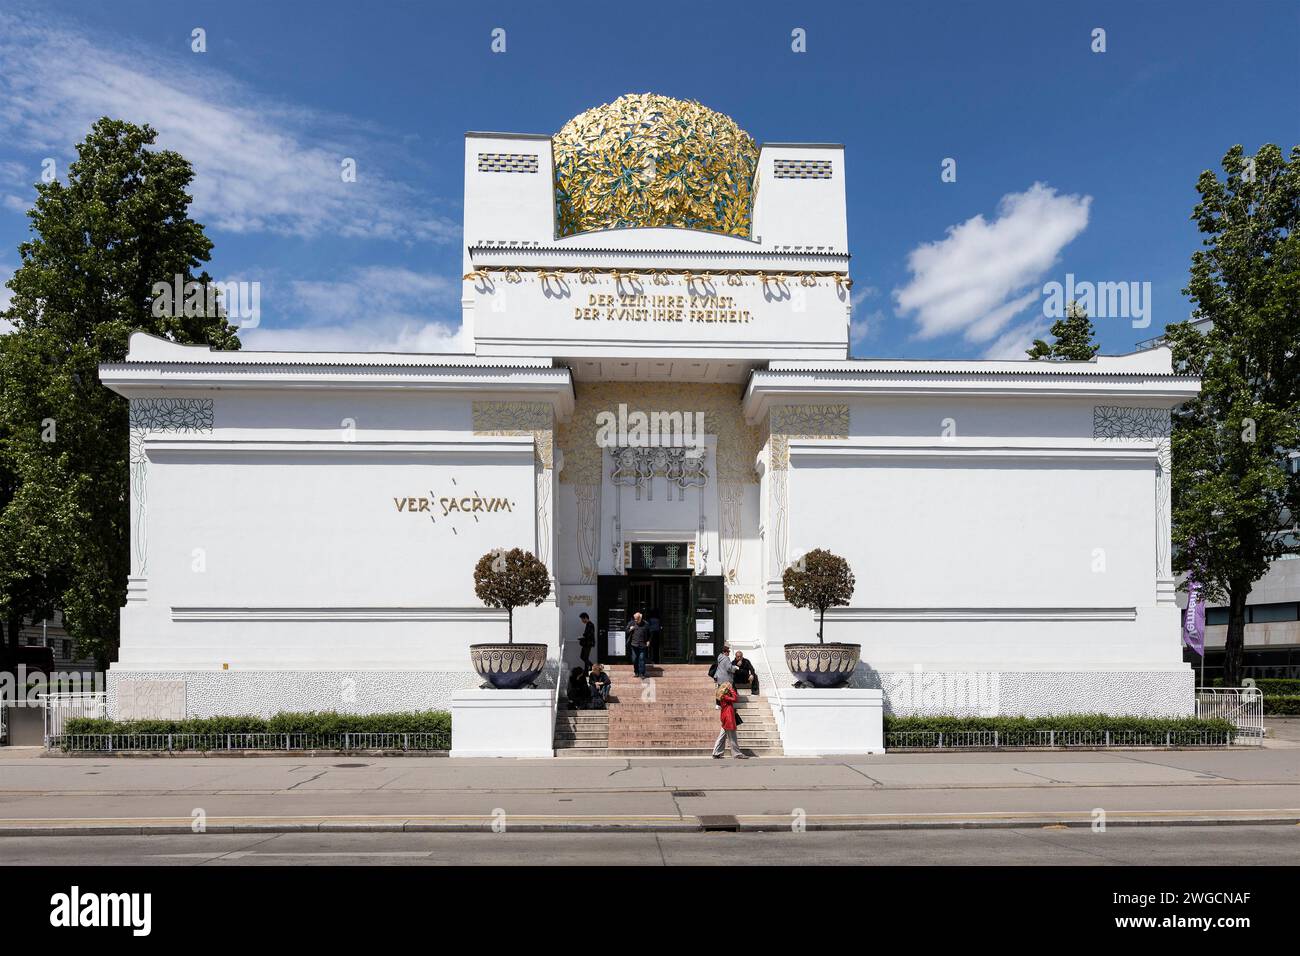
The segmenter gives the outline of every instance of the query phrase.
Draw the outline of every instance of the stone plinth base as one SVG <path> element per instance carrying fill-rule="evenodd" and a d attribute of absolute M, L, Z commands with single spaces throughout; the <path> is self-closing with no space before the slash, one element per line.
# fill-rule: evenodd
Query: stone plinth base
<path fill-rule="evenodd" d="M 457 691 L 452 698 L 452 757 L 553 757 L 554 714 L 553 709 L 554 691 L 546 689 L 520 689 L 516 690 L 473 689 Z"/>
<path fill-rule="evenodd" d="M 866 754 L 880 754 L 885 752 L 883 730 L 883 692 L 879 690 L 846 688 L 826 689 L 790 688 L 779 691 L 779 698 L 784 716 L 782 731 L 784 753 L 788 756 L 812 756 Z"/>

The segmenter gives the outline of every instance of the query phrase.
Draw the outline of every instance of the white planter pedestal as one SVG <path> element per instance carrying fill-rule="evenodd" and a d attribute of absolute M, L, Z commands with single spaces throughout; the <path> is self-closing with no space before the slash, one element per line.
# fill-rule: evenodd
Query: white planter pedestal
<path fill-rule="evenodd" d="M 455 692 L 452 703 L 452 757 L 553 757 L 554 714 L 552 709 L 555 691 L 550 689 L 469 689 Z"/>
<path fill-rule="evenodd" d="M 883 730 L 883 690 L 840 688 L 834 689 L 788 688 L 778 692 L 784 715 L 782 738 L 784 754 L 788 756 L 803 756 L 881 754 L 885 752 Z"/>

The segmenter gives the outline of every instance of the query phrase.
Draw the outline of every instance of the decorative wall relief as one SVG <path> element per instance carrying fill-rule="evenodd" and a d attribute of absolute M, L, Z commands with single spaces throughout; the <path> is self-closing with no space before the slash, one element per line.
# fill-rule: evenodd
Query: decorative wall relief
<path fill-rule="evenodd" d="M 849 432 L 849 408 L 847 404 L 774 405 L 769 416 L 769 449 L 771 465 L 769 514 L 772 529 L 769 579 L 778 578 L 788 564 L 789 512 L 788 490 L 789 442 L 793 439 L 847 439 Z"/>
<path fill-rule="evenodd" d="M 575 493 L 577 504 L 577 552 L 579 561 L 580 581 L 585 584 L 596 583 L 598 575 L 599 557 L 601 486 L 597 484 L 585 484 L 575 486 Z"/>
<path fill-rule="evenodd" d="M 754 463 L 763 447 L 765 436 L 762 429 L 746 423 L 741 410 L 742 385 L 664 382 L 655 382 L 575 382 L 575 409 L 569 420 L 556 426 L 556 443 L 563 452 L 565 465 L 558 479 L 564 484 L 599 484 L 603 476 L 603 450 L 596 442 L 598 427 L 597 416 L 602 412 L 616 412 L 620 404 L 626 405 L 629 411 L 646 413 L 703 412 L 704 432 L 715 437 L 715 464 L 718 480 L 757 483 Z"/>
<path fill-rule="evenodd" d="M 475 401 L 472 405 L 473 432 L 477 436 L 532 436 L 534 440 L 536 495 L 536 551 L 538 558 L 546 564 L 554 579 L 555 571 L 552 550 L 552 483 L 554 478 L 553 413 L 550 404 L 541 402 Z"/>
<path fill-rule="evenodd" d="M 1155 503 L 1157 578 L 1171 578 L 1170 534 L 1171 454 L 1171 413 L 1169 409 L 1157 408 L 1114 406 L 1095 406 L 1093 412 L 1094 439 L 1116 441 L 1153 441 L 1157 449 L 1157 474 Z"/>
<path fill-rule="evenodd" d="M 159 720 L 184 720 L 187 716 L 187 682 L 182 679 L 121 679 L 117 685 L 117 707 L 115 716 L 122 720 L 150 719 Z"/>
<path fill-rule="evenodd" d="M 738 579 L 742 540 L 742 531 L 741 522 L 743 511 L 745 484 L 738 482 L 720 482 L 718 487 L 719 495 L 719 514 L 720 526 L 719 530 L 722 572 L 728 584 L 734 584 Z"/>
<path fill-rule="evenodd" d="M 610 474 L 612 483 L 616 486 L 634 487 L 637 500 L 641 500 L 644 489 L 647 500 L 654 500 L 654 478 L 664 478 L 668 497 L 671 501 L 673 488 L 677 488 L 677 501 L 684 501 L 686 488 L 702 488 L 707 485 L 709 476 L 704 455 L 691 453 L 692 449 L 667 447 L 624 447 L 611 450 L 612 468 Z"/>
<path fill-rule="evenodd" d="M 849 408 L 847 404 L 829 405 L 782 405 L 773 407 L 770 415 L 772 464 L 773 470 L 786 470 L 789 466 L 789 440 L 794 439 L 847 439 L 849 432 Z"/>
<path fill-rule="evenodd" d="M 475 401 L 472 405 L 472 425 L 475 436 L 533 436 L 535 443 L 535 456 L 540 467 L 550 469 L 553 465 L 553 415 L 551 405 L 543 402 Z"/>
<path fill-rule="evenodd" d="M 145 577 L 148 571 L 147 498 L 148 460 L 145 450 L 145 440 L 153 433 L 210 434 L 214 426 L 214 402 L 210 399 L 166 398 L 144 398 L 129 400 L 129 448 L 132 542 L 132 576 Z"/>

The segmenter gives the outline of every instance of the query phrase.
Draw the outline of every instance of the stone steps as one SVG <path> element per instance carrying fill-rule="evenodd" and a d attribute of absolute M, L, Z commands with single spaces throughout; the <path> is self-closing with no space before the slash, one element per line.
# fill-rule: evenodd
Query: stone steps
<path fill-rule="evenodd" d="M 574 710 L 564 706 L 558 711 L 553 741 L 558 756 L 708 756 L 719 731 L 719 715 L 714 703 L 715 685 L 703 665 L 667 665 L 650 668 L 647 683 L 632 675 L 630 665 L 617 665 L 607 668 L 614 686 L 608 707 L 603 710 Z M 763 756 L 783 754 L 776 723 L 766 698 L 741 688 L 736 708 L 742 722 L 736 734 L 742 748 L 747 754 Z M 653 686 L 652 699 L 643 699 L 649 682 Z"/>

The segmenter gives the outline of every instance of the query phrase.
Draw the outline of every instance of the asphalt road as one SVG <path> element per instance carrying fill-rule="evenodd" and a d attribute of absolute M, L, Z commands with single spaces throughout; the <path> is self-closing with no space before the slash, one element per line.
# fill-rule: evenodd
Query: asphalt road
<path fill-rule="evenodd" d="M 738 815 L 783 823 L 801 814 L 810 821 L 849 817 L 881 823 L 1000 819 L 1020 824 L 1087 822 L 1101 809 L 1112 823 L 1127 818 L 1165 823 L 1245 816 L 1300 819 L 1300 749 L 1248 749 L 1225 751 L 1124 751 L 1092 752 L 893 754 L 876 757 L 731 761 L 676 759 L 469 760 L 409 757 L 137 758 L 0 756 L 0 831 L 59 826 L 188 826 L 197 814 L 211 825 L 276 825 L 288 830 L 358 822 L 399 828 L 406 823 L 487 823 L 498 815 L 515 824 L 636 819 L 686 825 L 705 815 Z"/>
<path fill-rule="evenodd" d="M 1011 829 L 774 833 L 372 833 L 198 834 L 134 836 L 0 837 L 0 865 L 294 866 L 385 865 L 675 865 L 859 864 L 864 865 L 1215 865 L 1295 864 L 1300 858 L 1300 826 L 1126 827 L 1097 832 L 1087 829 Z"/>

